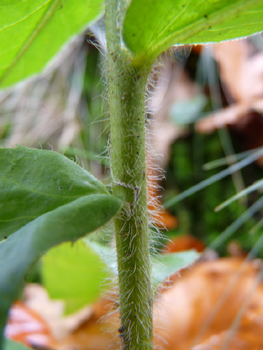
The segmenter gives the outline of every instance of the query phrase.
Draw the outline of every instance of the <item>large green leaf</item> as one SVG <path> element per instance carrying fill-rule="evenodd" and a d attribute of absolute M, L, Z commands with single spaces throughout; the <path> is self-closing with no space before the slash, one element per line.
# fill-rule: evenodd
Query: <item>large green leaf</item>
<path fill-rule="evenodd" d="M 105 288 L 104 281 L 108 276 L 105 269 L 106 267 L 99 257 L 83 240 L 80 240 L 73 245 L 69 243 L 65 243 L 54 248 L 42 257 L 42 272 L 43 284 L 47 290 L 51 298 L 56 299 L 62 299 L 65 303 L 65 312 L 68 313 L 74 312 L 87 304 L 92 303 L 98 298 L 100 294 Z"/>
<path fill-rule="evenodd" d="M 93 176 L 72 161 L 62 155 L 55 152 L 33 149 L 22 147 L 15 148 L 0 148 L 0 240 L 39 216 L 60 206 L 75 200 L 80 197 L 92 194 L 108 194 L 106 187 Z"/>
<path fill-rule="evenodd" d="M 82 197 L 72 202 L 60 207 L 37 218 L 21 228 L 6 240 L 0 243 L 0 323 L 0 335 L 6 322 L 8 310 L 13 302 L 17 297 L 20 290 L 23 284 L 23 278 L 35 261 L 44 253 L 54 246 L 65 241 L 74 241 L 88 233 L 95 230 L 110 220 L 117 212 L 121 208 L 122 200 L 111 195 L 99 194 Z"/>
<path fill-rule="evenodd" d="M 134 54 L 142 59 L 149 58 L 154 58 L 172 45 L 177 44 L 190 44 L 216 42 L 250 35 L 258 32 L 263 31 L 263 0 L 211 0 L 207 1 L 203 0 L 132 0 L 131 4 L 127 12 L 124 23 L 123 34 L 124 40 L 127 46 Z"/>
<path fill-rule="evenodd" d="M 24 79 L 32 75 L 40 72 L 47 63 L 72 36 L 81 32 L 90 22 L 95 20 L 102 11 L 103 0 L 25 0 L 21 1 L 1 0 L 0 9 L 0 86 L 5 87 Z"/>

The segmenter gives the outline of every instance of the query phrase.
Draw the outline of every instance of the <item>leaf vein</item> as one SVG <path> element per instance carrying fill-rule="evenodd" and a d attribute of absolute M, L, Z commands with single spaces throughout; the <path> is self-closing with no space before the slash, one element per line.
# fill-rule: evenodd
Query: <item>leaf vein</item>
<path fill-rule="evenodd" d="M 2 83 L 4 79 L 8 76 L 15 66 L 19 60 L 23 57 L 24 53 L 28 50 L 40 32 L 53 14 L 56 8 L 60 1 L 61 0 L 54 0 L 53 5 L 52 3 L 49 9 L 48 9 L 40 21 L 37 25 L 35 29 L 27 39 L 16 56 L 11 63 L 9 67 L 0 78 L 0 83 Z"/>

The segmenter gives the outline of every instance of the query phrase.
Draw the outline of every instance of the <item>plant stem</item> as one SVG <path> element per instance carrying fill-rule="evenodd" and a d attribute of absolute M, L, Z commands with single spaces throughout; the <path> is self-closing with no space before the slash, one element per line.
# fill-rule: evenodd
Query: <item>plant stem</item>
<path fill-rule="evenodd" d="M 126 203 L 120 213 L 115 219 L 116 246 L 117 250 L 120 300 L 121 327 L 119 329 L 123 349 L 149 350 L 153 348 L 151 267 L 149 245 L 147 198 L 146 169 L 145 124 L 145 90 L 149 71 L 152 63 L 134 66 L 131 54 L 121 47 L 120 31 L 117 21 L 122 21 L 118 16 L 118 0 L 105 0 L 107 48 L 107 75 L 109 87 L 111 130 L 111 167 L 113 183 L 113 194 L 124 199 Z"/>

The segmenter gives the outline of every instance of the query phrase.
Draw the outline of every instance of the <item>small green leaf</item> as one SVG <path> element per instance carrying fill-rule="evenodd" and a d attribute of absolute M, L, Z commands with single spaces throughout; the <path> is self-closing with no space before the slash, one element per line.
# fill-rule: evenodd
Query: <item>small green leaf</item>
<path fill-rule="evenodd" d="M 42 255 L 54 246 L 66 241 L 74 241 L 95 230 L 106 223 L 117 213 L 121 206 L 122 202 L 120 199 L 111 195 L 97 194 L 83 197 L 62 206 L 37 218 L 21 228 L 6 240 L 0 243 L 0 296 L 0 333 L 1 335 L 7 318 L 7 314 L 12 302 L 16 299 L 23 284 L 23 279 L 34 262 Z"/>
<path fill-rule="evenodd" d="M 182 269 L 187 267 L 193 264 L 201 255 L 194 250 L 190 250 L 182 252 L 166 254 L 160 255 L 152 259 L 152 276 L 155 284 L 162 283 L 166 278 Z M 118 274 L 117 265 L 117 259 L 116 250 L 107 246 L 104 246 L 95 242 L 91 242 L 87 239 L 87 243 L 101 258 L 112 271 L 116 275 Z"/>
<path fill-rule="evenodd" d="M 184 252 L 165 254 L 160 256 L 155 259 L 153 263 L 153 278 L 155 283 L 162 283 L 166 278 L 175 273 L 193 264 L 201 255 L 194 250 L 190 250 Z"/>
<path fill-rule="evenodd" d="M 62 299 L 65 303 L 66 308 L 65 313 L 71 313 L 90 303 L 94 302 L 105 288 L 105 285 L 103 288 L 103 283 L 107 277 L 107 274 L 105 270 L 105 265 L 94 251 L 81 240 L 80 240 L 73 244 L 69 243 L 65 243 L 50 250 L 42 259 L 42 268 L 43 284 L 47 290 L 51 298 L 56 299 Z"/>
<path fill-rule="evenodd" d="M 3 0 L 0 7 L 0 87 L 6 87 L 40 72 L 51 58 L 57 54 L 62 45 L 68 42 L 74 35 L 78 34 L 86 28 L 88 24 L 95 20 L 101 14 L 103 7 L 103 0 L 69 0 L 65 1 L 59 0 L 33 0 L 15 1 Z"/>
<path fill-rule="evenodd" d="M 114 275 L 118 275 L 117 255 L 116 250 L 108 246 L 97 243 L 98 242 L 91 241 L 88 239 L 85 240 L 88 246 L 91 247 L 94 252 L 96 252 L 101 259 L 106 265 L 114 274 Z"/>
<path fill-rule="evenodd" d="M 23 344 L 12 340 L 7 338 L 6 337 L 4 344 L 3 350 L 29 350 L 32 349 Z"/>
<path fill-rule="evenodd" d="M 55 152 L 33 149 L 22 147 L 14 148 L 0 148 L 0 240 L 6 237 L 37 217 L 58 207 L 76 200 L 77 198 L 91 194 L 108 194 L 106 187 L 93 176 L 72 161 L 62 155 Z"/>
<path fill-rule="evenodd" d="M 169 119 L 177 125 L 183 126 L 187 124 L 194 123 L 201 116 L 202 110 L 205 106 L 207 102 L 207 98 L 203 94 L 199 94 L 199 95 L 191 99 L 181 100 L 183 101 L 178 101 L 172 104 L 170 109 L 169 112 Z"/>
<path fill-rule="evenodd" d="M 263 2 L 260 0 L 212 0 L 208 1 L 200 0 L 165 0 L 161 1 L 143 0 L 132 0 L 127 12 L 123 28 L 123 37 L 127 46 L 138 58 L 145 59 L 153 59 L 171 46 L 181 44 L 194 44 L 201 43 L 218 42 L 246 36 L 259 32 L 263 30 L 262 16 L 263 12 Z"/>

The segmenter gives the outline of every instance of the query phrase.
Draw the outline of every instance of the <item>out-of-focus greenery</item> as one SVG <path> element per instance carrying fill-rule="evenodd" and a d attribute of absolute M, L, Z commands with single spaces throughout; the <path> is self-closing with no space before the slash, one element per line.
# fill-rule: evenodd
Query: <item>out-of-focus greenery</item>
<path fill-rule="evenodd" d="M 239 201 L 233 203 L 221 211 L 215 213 L 214 208 L 222 202 L 236 194 L 235 186 L 230 175 L 187 198 L 173 206 L 170 210 L 174 215 L 178 217 L 179 225 L 175 231 L 169 233 L 169 236 L 190 233 L 204 241 L 207 246 L 211 243 L 233 222 L 247 209 L 246 204 Z M 224 157 L 224 155 L 218 134 L 208 135 L 200 135 L 192 133 L 191 136 L 178 140 L 173 144 L 171 157 L 166 174 L 165 190 L 164 195 L 166 200 L 217 173 L 223 169 L 219 168 L 207 171 L 202 170 L 202 165 L 209 161 Z M 249 233 L 250 229 L 257 223 L 258 219 L 255 217 L 249 220 L 233 235 L 223 243 L 219 249 L 218 253 L 222 255 L 227 254 L 226 250 L 227 244 L 233 240 L 237 240 L 244 250 L 250 251 L 262 233 L 259 229 L 253 234 Z M 251 173 L 259 177 L 262 172 L 257 166 L 252 164 L 251 166 L 242 170 L 245 187 L 254 182 L 255 178 L 251 179 Z M 259 197 L 258 193 L 249 194 L 247 202 L 249 206 L 255 202 Z M 263 256 L 263 252 L 258 255 Z"/>
<path fill-rule="evenodd" d="M 65 312 L 68 313 L 74 312 L 87 304 L 92 303 L 96 300 L 105 288 L 105 280 L 108 276 L 105 265 L 94 251 L 81 240 L 79 240 L 73 244 L 69 243 L 65 243 L 50 250 L 43 258 L 43 266 L 42 270 L 43 274 L 43 283 L 49 293 L 50 297 L 56 299 L 63 299 L 65 303 Z"/>
<path fill-rule="evenodd" d="M 107 172 L 108 159 L 101 160 L 98 156 L 107 156 L 106 149 L 109 132 L 109 122 L 106 110 L 106 102 L 103 98 L 103 93 L 106 85 L 101 77 L 102 56 L 96 48 L 89 44 L 87 46 L 86 66 L 80 112 L 77 117 L 80 121 L 81 128 L 78 135 L 74 140 L 71 146 L 63 150 L 65 155 L 81 164 L 88 170 L 103 178 Z M 207 246 L 211 243 L 233 222 L 246 210 L 246 203 L 236 202 L 216 214 L 213 209 L 222 202 L 234 195 L 236 190 L 232 179 L 230 175 L 224 179 L 183 200 L 169 209 L 179 219 L 179 225 L 177 229 L 166 234 L 170 237 L 180 234 L 190 233 L 204 241 Z M 220 138 L 217 133 L 210 135 L 199 135 L 193 132 L 188 137 L 177 140 L 173 145 L 170 160 L 166 172 L 166 181 L 162 184 L 165 189 L 163 196 L 163 202 L 168 199 L 219 172 L 223 168 L 218 168 L 208 171 L 202 170 L 202 166 L 207 162 L 224 157 L 224 153 L 221 145 Z M 219 247 L 218 253 L 223 256 L 227 254 L 227 246 L 230 241 L 237 240 L 244 250 L 250 251 L 262 233 L 261 227 L 253 233 L 249 233 L 250 229 L 260 220 L 260 214 L 246 222 L 238 231 Z M 246 187 L 262 176 L 262 172 L 256 165 L 241 170 Z M 41 262 L 38 262 L 27 277 L 27 282 L 42 282 Z M 46 268 L 46 278 L 53 279 L 60 273 L 59 267 L 56 273 L 56 264 L 54 263 L 51 270 L 53 276 L 49 276 Z M 254 203 L 260 195 L 256 192 L 248 196 L 248 206 Z M 12 133 L 12 125 L 8 124 L 0 136 L 3 139 L 7 133 Z M 105 240 L 110 240 L 105 236 L 105 232 L 96 233 L 96 238 L 101 237 L 101 243 L 105 244 Z M 73 305 L 67 305 L 69 312 L 77 308 Z M 98 285 L 97 278 L 92 283 L 92 276 L 89 285 Z M 71 263 L 75 266 L 78 262 L 74 258 Z M 236 143 L 236 152 L 242 151 Z M 111 236 L 109 227 L 107 235 Z M 263 253 L 259 252 L 259 256 L 263 257 Z M 106 271 L 102 271 L 103 276 Z"/>
<path fill-rule="evenodd" d="M 109 131 L 109 116 L 107 112 L 106 102 L 103 96 L 105 89 L 105 84 L 101 74 L 101 70 L 103 66 L 103 59 L 98 49 L 91 44 L 88 44 L 88 53 L 86 63 L 86 67 L 83 90 L 83 96 L 87 105 L 87 115 L 82 120 L 83 127 L 80 133 L 80 137 L 83 143 L 84 149 L 93 152 L 98 155 L 107 155 L 106 149 Z"/>

